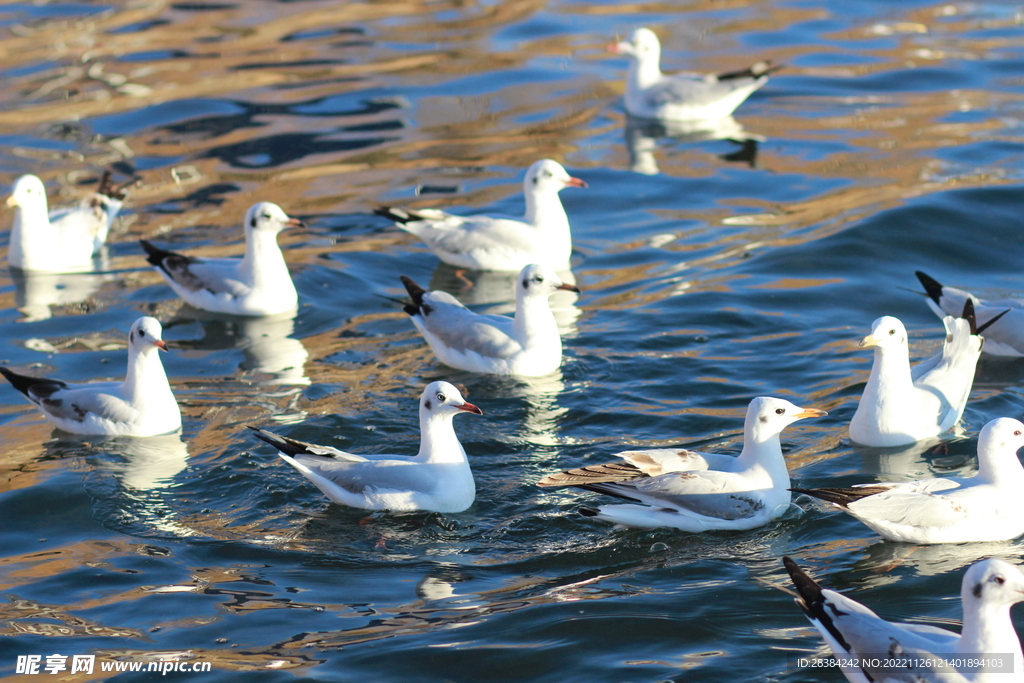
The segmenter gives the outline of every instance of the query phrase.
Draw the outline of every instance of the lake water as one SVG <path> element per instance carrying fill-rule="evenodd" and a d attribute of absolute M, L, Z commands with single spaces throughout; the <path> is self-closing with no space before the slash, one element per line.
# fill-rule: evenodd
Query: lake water
<path fill-rule="evenodd" d="M 845 435 L 871 362 L 857 343 L 884 313 L 906 322 L 915 359 L 937 350 L 943 330 L 917 291 L 914 269 L 982 295 L 1024 295 L 1020 274 L 1024 91 L 1024 14 L 1011 2 L 732 1 L 631 4 L 605 1 L 126 2 L 25 2 L 0 5 L 0 186 L 36 172 L 61 204 L 75 200 L 105 166 L 141 177 L 111 238 L 103 272 L 24 282 L 0 274 L 0 363 L 77 382 L 123 375 L 127 327 L 142 313 L 159 317 L 174 348 L 163 358 L 184 415 L 183 435 L 146 440 L 77 438 L 56 432 L 11 387 L 0 386 L 0 671 L 11 680 L 157 680 L 155 673 L 15 675 L 17 655 L 95 655 L 100 661 L 210 661 L 210 674 L 168 673 L 166 680 L 267 681 L 839 681 L 840 671 L 798 668 L 795 658 L 821 650 L 821 640 L 786 593 L 780 556 L 790 554 L 828 586 L 846 591 L 886 617 L 960 627 L 959 585 L 965 565 L 990 554 L 1019 560 L 1022 543 L 921 548 L 884 542 L 856 521 L 802 499 L 789 515 L 756 532 L 691 535 L 671 530 L 622 530 L 575 513 L 579 505 L 607 501 L 594 493 L 534 487 L 547 472 L 604 461 L 629 446 L 676 444 L 738 452 L 746 403 L 765 393 L 830 412 L 785 430 L 782 441 L 796 486 L 839 485 L 973 471 L 976 433 L 990 418 L 1024 415 L 1024 361 L 984 357 L 959 437 L 944 455 L 851 449 Z M 567 353 L 560 375 L 531 381 L 473 375 L 439 366 L 392 298 L 402 295 L 399 275 L 455 291 L 479 310 L 507 310 L 509 279 L 484 276 L 469 290 L 420 243 L 371 212 L 379 204 L 520 213 L 522 169 L 543 157 L 556 158 L 591 187 L 561 192 L 573 228 L 579 300 L 560 304 Z M 463 383 L 485 414 L 456 423 L 477 478 L 477 503 L 461 514 L 371 514 L 334 505 L 244 428 L 248 423 L 357 452 L 416 452 L 416 399 L 425 383 L 442 378 Z M 280 235 L 302 302 L 295 320 L 223 322 L 184 308 L 140 255 L 139 237 L 206 255 L 239 255 L 243 211 L 260 199 L 276 202 L 309 226 Z M 688 138 L 628 125 L 621 100 L 626 63 L 605 46 L 643 24 L 663 37 L 665 69 L 734 70 L 766 57 L 788 65 L 736 112 L 736 123 L 758 144 Z"/>

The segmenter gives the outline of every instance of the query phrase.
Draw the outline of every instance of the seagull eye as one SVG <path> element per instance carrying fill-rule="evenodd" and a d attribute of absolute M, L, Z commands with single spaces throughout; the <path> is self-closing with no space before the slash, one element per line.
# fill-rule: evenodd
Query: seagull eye
<path fill-rule="evenodd" d="M 443 403 L 447 400 L 444 394 L 440 392 L 436 394 L 436 397 L 438 401 Z"/>
<path fill-rule="evenodd" d="M 538 275 L 539 276 L 535 276 L 534 281 L 538 283 L 540 283 L 544 282 L 544 278 L 543 277 Z"/>
<path fill-rule="evenodd" d="M 779 408 L 775 410 L 776 414 L 781 415 L 785 414 L 785 409 L 783 408 Z"/>
<path fill-rule="evenodd" d="M 999 576 L 995 576 L 994 578 L 993 576 L 993 581 L 998 585 L 1002 585 L 1005 583 L 1005 579 L 1003 577 Z"/>
<path fill-rule="evenodd" d="M 272 217 L 268 214 L 263 214 L 262 213 L 261 218 L 268 220 Z"/>
<path fill-rule="evenodd" d="M 890 335 L 894 335 L 895 333 L 895 329 L 890 329 L 888 333 Z"/>
<path fill-rule="evenodd" d="M 1021 430 L 1017 430 L 1012 434 L 1015 436 L 1021 436 L 1022 433 Z"/>
<path fill-rule="evenodd" d="M 145 333 L 144 329 L 139 329 L 139 335 L 140 337 L 144 337 L 146 333 Z"/>

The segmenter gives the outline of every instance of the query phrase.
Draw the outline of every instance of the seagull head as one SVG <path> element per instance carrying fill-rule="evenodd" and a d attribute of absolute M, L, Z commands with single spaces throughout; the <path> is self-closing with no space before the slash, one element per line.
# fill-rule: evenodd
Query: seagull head
<path fill-rule="evenodd" d="M 1017 567 L 1001 559 L 991 558 L 973 564 L 964 575 L 961 592 L 965 613 L 969 607 L 979 608 L 985 606 L 1008 606 L 1024 600 L 1024 576 Z"/>
<path fill-rule="evenodd" d="M 1024 423 L 1012 418 L 1003 417 L 992 420 L 983 427 L 979 435 L 978 449 L 979 453 L 986 452 L 1012 452 L 1016 461 L 1016 453 L 1024 444 Z"/>
<path fill-rule="evenodd" d="M 291 218 L 276 204 L 269 202 L 260 202 L 249 208 L 245 218 L 245 231 L 267 231 L 275 234 L 288 227 L 303 227 L 302 222 L 297 219 Z"/>
<path fill-rule="evenodd" d="M 556 291 L 563 290 L 579 293 L 579 288 L 572 284 L 564 283 L 555 271 L 549 267 L 537 264 L 530 264 L 523 268 L 518 277 L 516 287 L 517 299 L 522 298 L 547 297 Z"/>
<path fill-rule="evenodd" d="M 18 178 L 12 186 L 12 192 L 6 201 L 7 207 L 22 207 L 42 204 L 45 209 L 46 202 L 46 193 L 44 185 L 41 179 L 35 175 L 27 174 Z"/>
<path fill-rule="evenodd" d="M 624 54 L 635 58 L 640 61 L 652 60 L 656 62 L 660 60 L 660 42 L 656 34 L 648 28 L 639 28 L 634 31 L 630 40 L 612 44 L 609 48 L 612 53 Z"/>
<path fill-rule="evenodd" d="M 580 179 L 570 176 L 563 166 L 554 160 L 544 159 L 534 163 L 528 168 L 524 181 L 524 194 L 536 194 L 548 192 L 556 193 L 568 186 L 584 188 L 588 187 L 587 183 Z"/>
<path fill-rule="evenodd" d="M 162 327 L 159 321 L 152 317 L 144 316 L 135 321 L 130 330 L 129 337 L 129 349 L 145 350 L 154 347 L 167 352 L 167 345 L 162 339 Z"/>
<path fill-rule="evenodd" d="M 800 407 L 788 401 L 772 397 L 757 397 L 749 404 L 745 421 L 745 439 L 749 437 L 756 441 L 761 441 L 780 434 L 786 426 L 805 418 L 826 416 L 827 412 L 816 409 Z"/>
<path fill-rule="evenodd" d="M 860 342 L 861 348 L 880 348 L 884 350 L 897 348 L 901 346 L 907 346 L 907 332 L 902 322 L 897 318 L 890 316 L 884 316 L 874 321 L 872 325 L 871 333 Z"/>
<path fill-rule="evenodd" d="M 451 417 L 462 412 L 483 415 L 480 408 L 464 399 L 461 392 L 453 384 L 443 381 L 434 381 L 424 389 L 420 401 L 420 409 L 421 417 L 431 418 L 438 416 L 446 416 Z"/>

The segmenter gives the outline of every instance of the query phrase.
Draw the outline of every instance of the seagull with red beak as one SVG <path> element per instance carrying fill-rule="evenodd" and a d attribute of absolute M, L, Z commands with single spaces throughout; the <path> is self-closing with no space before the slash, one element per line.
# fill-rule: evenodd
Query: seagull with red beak
<path fill-rule="evenodd" d="M 141 317 L 132 325 L 129 335 L 127 372 L 123 382 L 96 382 L 85 384 L 75 384 L 54 379 L 38 378 L 19 374 L 0 366 L 0 373 L 31 402 L 37 406 L 48 420 L 61 430 L 75 434 L 129 436 L 151 436 L 175 432 L 181 428 L 181 413 L 172 392 L 159 355 L 160 350 L 168 350 L 162 338 L 162 327 L 155 318 Z"/>
<path fill-rule="evenodd" d="M 536 162 L 527 169 L 523 184 L 526 208 L 524 216 L 517 218 L 502 216 L 458 216 L 436 209 L 406 210 L 390 207 L 381 207 L 374 212 L 392 219 L 401 228 L 417 236 L 444 262 L 463 269 L 517 272 L 530 263 L 545 265 L 556 271 L 569 271 L 572 248 L 572 241 L 569 221 L 559 197 L 559 192 L 566 187 L 587 188 L 587 182 L 571 176 L 557 161 L 545 159 Z"/>
<path fill-rule="evenodd" d="M 436 381 L 427 386 L 420 397 L 419 412 L 421 438 L 419 453 L 413 456 L 375 454 L 357 455 L 329 447 L 302 442 L 253 427 L 256 436 L 277 449 L 281 458 L 293 466 L 335 503 L 370 510 L 460 512 L 469 507 L 475 499 L 475 484 L 466 454 L 453 429 L 453 418 L 462 413 L 482 414 L 480 408 L 466 401 L 459 389 L 446 381 Z"/>
<path fill-rule="evenodd" d="M 189 256 L 157 248 L 144 239 L 139 242 L 148 254 L 147 259 L 181 298 L 196 308 L 219 313 L 243 316 L 269 316 L 296 310 L 298 301 L 297 293 L 281 250 L 277 243 L 277 235 L 283 229 L 303 226 L 302 222 L 288 216 L 277 204 L 262 202 L 250 207 L 244 221 L 246 250 L 243 258 L 203 258 Z"/>

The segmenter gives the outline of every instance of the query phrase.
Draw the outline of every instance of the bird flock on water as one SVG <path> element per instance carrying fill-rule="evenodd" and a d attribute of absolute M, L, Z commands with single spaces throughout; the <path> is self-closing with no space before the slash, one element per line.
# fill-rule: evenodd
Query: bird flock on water
<path fill-rule="evenodd" d="M 535 484 L 541 487 L 573 487 L 617 499 L 615 503 L 583 504 L 578 513 L 624 526 L 674 528 L 686 532 L 758 529 L 791 508 L 793 493 L 807 495 L 857 519 L 884 539 L 920 545 L 1012 540 L 1024 534 L 1024 471 L 1016 453 L 1024 444 L 1024 423 L 1005 416 L 988 422 L 978 436 L 976 475 L 815 489 L 792 486 L 780 442 L 781 431 L 796 421 L 824 416 L 825 411 L 762 395 L 749 401 L 739 455 L 670 448 L 622 451 L 615 461 L 550 473 Z M 525 170 L 523 217 L 452 214 L 441 210 L 382 207 L 375 211 L 418 238 L 442 261 L 462 269 L 516 273 L 513 316 L 477 314 L 445 291 L 428 291 L 404 275 L 404 310 L 441 364 L 475 373 L 537 377 L 555 372 L 562 363 L 562 339 L 548 298 L 559 290 L 580 293 L 570 274 L 572 243 L 569 219 L 558 195 L 563 189 L 588 187 L 554 160 L 541 159 Z M 1024 574 L 999 558 L 976 562 L 962 575 L 962 633 L 914 623 L 889 623 L 858 602 L 819 585 L 789 557 L 782 558 L 799 606 L 835 654 L 848 657 L 841 670 L 850 681 L 1005 681 L 1024 676 L 1024 655 L 1010 619 L 1009 606 L 1024 600 Z M 981 353 L 1024 356 L 1024 300 L 985 301 L 916 272 L 928 301 L 946 329 L 942 351 L 911 366 L 908 333 L 901 320 L 886 315 L 875 320 L 860 346 L 874 350 L 873 366 L 848 432 L 852 443 L 879 448 L 903 447 L 943 435 L 957 426 L 966 406 Z M 459 512 L 473 505 L 476 493 L 470 463 L 452 425 L 456 415 L 483 415 L 452 382 L 431 381 L 417 402 L 421 438 L 418 453 L 360 455 L 301 441 L 251 425 L 253 432 L 336 504 L 369 510 Z M 0 373 L 58 429 L 77 434 L 148 437 L 180 431 L 182 419 L 159 354 L 168 350 L 159 321 L 146 315 L 130 325 L 125 381 L 77 383 L 30 376 L 0 365 Z M 146 258 L 178 296 L 192 307 L 225 316 L 272 316 L 295 311 L 300 300 L 276 237 L 283 230 L 303 227 L 272 202 L 258 202 L 243 218 L 246 251 L 241 258 L 211 258 L 175 253 L 141 239 Z M 95 192 L 70 209 L 49 212 L 44 182 L 32 174 L 17 178 L 6 204 L 15 210 L 7 257 L 10 268 L 28 274 L 90 271 L 131 185 L 115 186 L 108 171 Z M 709 128 L 728 116 L 780 67 L 764 61 L 740 71 L 719 74 L 661 73 L 660 44 L 655 32 L 641 27 L 627 40 L 610 45 L 611 52 L 629 57 L 624 103 L 630 117 Z M 977 659 L 997 653 L 1010 656 L 1010 678 L 1005 663 Z"/>

